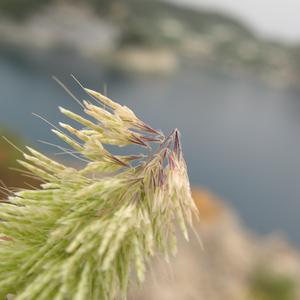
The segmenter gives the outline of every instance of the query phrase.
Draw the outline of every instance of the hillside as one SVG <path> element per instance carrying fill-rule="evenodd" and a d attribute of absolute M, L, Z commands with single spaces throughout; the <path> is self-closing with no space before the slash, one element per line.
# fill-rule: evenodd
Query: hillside
<path fill-rule="evenodd" d="M 245 26 L 233 18 L 217 13 L 186 8 L 158 0 L 115 0 L 61 1 L 47 0 L 43 1 L 29 0 L 24 1 L 12 0 L 0 0 L 0 42 L 3 48 L 12 46 L 16 49 L 28 49 L 30 53 L 37 49 L 45 51 L 68 49 L 95 60 L 104 62 L 113 69 L 147 73 L 168 73 L 174 71 L 187 62 L 195 65 L 208 64 L 215 65 L 229 71 L 249 73 L 258 76 L 275 84 L 284 86 L 288 85 L 297 86 L 300 80 L 300 66 L 299 47 L 294 45 L 286 45 L 279 42 L 265 40 L 256 36 Z"/>

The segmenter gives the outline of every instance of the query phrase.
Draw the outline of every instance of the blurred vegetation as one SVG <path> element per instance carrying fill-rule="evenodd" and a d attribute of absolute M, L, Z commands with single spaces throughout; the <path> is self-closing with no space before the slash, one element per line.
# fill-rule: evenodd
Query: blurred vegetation
<path fill-rule="evenodd" d="M 251 299 L 260 300 L 296 300 L 296 282 L 292 278 L 285 275 L 278 274 L 266 269 L 258 268 L 253 273 L 250 279 L 250 290 L 252 297 Z"/>
<path fill-rule="evenodd" d="M 18 146 L 22 145 L 21 139 L 14 134 L 5 130 L 0 128 L 0 169 L 6 168 L 6 167 L 15 165 L 16 164 L 16 160 L 20 158 L 22 154 L 18 151 L 3 138 L 5 137 L 9 140 L 14 144 Z"/>
<path fill-rule="evenodd" d="M 240 23 L 234 19 L 218 13 L 191 9 L 186 7 L 179 6 L 159 0 L 115 0 L 111 1 L 95 0 L 87 0 L 89 1 L 78 0 L 78 2 L 91 3 L 98 14 L 105 18 L 109 18 L 122 24 L 123 34 L 121 41 L 121 46 L 130 44 L 161 45 L 173 45 L 180 44 L 181 40 L 191 33 L 204 34 L 210 31 L 213 27 L 224 24 L 244 36 L 252 37 L 252 33 Z"/>
<path fill-rule="evenodd" d="M 165 33 L 161 30 L 161 26 L 164 21 L 172 20 L 180 22 L 185 32 L 197 32 L 198 34 L 210 32 L 213 27 L 224 26 L 228 29 L 234 30 L 235 34 L 241 35 L 245 38 L 254 38 L 253 34 L 243 24 L 232 18 L 220 13 L 211 12 L 203 10 L 198 10 L 176 5 L 159 0 L 55 0 L 0 0 L 0 13 L 16 18 L 22 18 L 28 16 L 47 4 L 54 3 L 70 3 L 74 4 L 78 3 L 85 4 L 92 6 L 95 12 L 104 18 L 112 19 L 121 23 L 125 26 L 124 29 L 128 34 L 132 32 L 135 37 L 139 31 L 144 38 L 155 39 L 160 36 L 162 38 Z"/>
<path fill-rule="evenodd" d="M 5 137 L 12 143 L 23 150 L 23 143 L 21 139 L 17 135 L 12 133 L 9 131 L 0 128 L 0 190 L 0 200 L 6 198 L 9 193 L 7 189 L 23 187 L 30 185 L 36 186 L 40 182 L 35 179 L 25 177 L 19 172 L 14 169 L 20 167 L 16 160 L 21 158 L 22 154 L 2 137 Z"/>
<path fill-rule="evenodd" d="M 127 25 L 127 31 L 131 29 L 135 30 L 142 25 L 144 29 L 148 29 L 146 33 L 154 37 L 162 34 L 155 30 L 159 26 L 161 21 L 170 18 L 177 20 L 186 25 L 186 29 L 195 30 L 200 33 L 205 32 L 213 25 L 221 25 L 225 23 L 244 35 L 251 35 L 250 31 L 240 23 L 233 18 L 228 17 L 218 13 L 190 9 L 172 4 L 159 0 L 55 0 L 0 0 L 0 13 L 16 18 L 23 18 L 35 12 L 44 6 L 51 3 L 70 3 L 74 4 L 79 3 L 91 5 L 97 14 L 107 18 L 117 20 Z"/>
<path fill-rule="evenodd" d="M 48 4 L 54 0 L 0 0 L 0 12 L 1 14 L 9 16 L 17 20 L 22 20 L 27 17 L 32 13 L 43 7 L 44 5 Z"/>

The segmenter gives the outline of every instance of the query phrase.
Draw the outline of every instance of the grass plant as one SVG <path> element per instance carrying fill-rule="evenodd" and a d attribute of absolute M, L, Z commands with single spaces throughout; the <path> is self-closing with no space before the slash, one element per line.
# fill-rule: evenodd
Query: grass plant
<path fill-rule="evenodd" d="M 49 157 L 30 147 L 23 153 L 24 159 L 19 161 L 29 176 L 36 177 L 43 182 L 38 189 L 26 189 L 15 192 L 0 204 L 0 299 L 5 299 L 7 294 L 14 294 L 16 300 L 100 300 L 126 299 L 129 281 L 142 282 L 152 256 L 161 252 L 167 260 L 170 254 L 176 255 L 176 245 L 175 224 L 179 224 L 184 236 L 188 241 L 188 227 L 192 225 L 193 214 L 197 212 L 191 194 L 185 162 L 182 153 L 179 130 L 175 129 L 167 137 L 143 122 L 128 108 L 117 103 L 97 92 L 84 88 L 90 100 L 83 100 L 81 104 L 85 116 L 76 114 L 64 108 L 60 108 L 61 113 L 76 122 L 78 126 L 60 123 L 60 128 L 51 130 L 69 147 L 63 150 L 84 163 L 84 167 L 76 168 L 64 164 Z M 117 155 L 106 150 L 108 145 L 123 147 L 135 144 L 145 149 L 145 154 Z"/>

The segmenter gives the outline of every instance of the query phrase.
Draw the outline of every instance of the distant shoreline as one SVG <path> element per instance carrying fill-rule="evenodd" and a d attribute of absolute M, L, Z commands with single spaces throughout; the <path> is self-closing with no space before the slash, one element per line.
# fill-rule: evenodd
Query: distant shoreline
<path fill-rule="evenodd" d="M 148 2 L 149 10 L 136 0 L 126 0 L 111 8 L 112 12 L 104 18 L 95 12 L 91 6 L 84 3 L 73 5 L 67 2 L 59 2 L 44 7 L 21 22 L 17 22 L 8 17 L 0 19 L 0 36 L 1 44 L 15 51 L 33 53 L 38 56 L 42 53 L 59 52 L 74 53 L 95 63 L 100 62 L 109 68 L 130 73 L 154 75 L 166 75 L 171 74 L 179 70 L 184 60 L 189 60 L 196 64 L 214 64 L 229 72 L 241 74 L 251 74 L 272 85 L 280 87 L 298 87 L 300 80 L 300 57 L 298 58 L 298 48 L 259 39 L 244 27 L 233 20 L 220 15 L 194 12 L 158 1 Z M 144 9 L 145 19 L 131 9 Z M 164 17 L 163 10 L 169 12 L 168 17 Z"/>

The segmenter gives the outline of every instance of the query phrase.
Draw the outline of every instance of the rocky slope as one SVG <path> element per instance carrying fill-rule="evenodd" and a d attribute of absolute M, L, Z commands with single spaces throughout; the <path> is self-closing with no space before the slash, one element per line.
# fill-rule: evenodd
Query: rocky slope
<path fill-rule="evenodd" d="M 256 236 L 243 227 L 235 212 L 231 208 L 227 207 L 210 193 L 198 190 L 193 194 L 200 210 L 201 221 L 196 227 L 197 231 L 201 237 L 203 247 L 198 243 L 196 238 L 192 237 L 190 243 L 180 240 L 178 257 L 172 259 L 169 267 L 162 259 L 157 261 L 145 284 L 139 289 L 134 290 L 130 299 L 157 300 L 197 300 L 201 299 L 212 300 L 300 300 L 300 257 L 299 252 L 291 247 L 284 239 L 276 235 L 262 238 Z"/>

